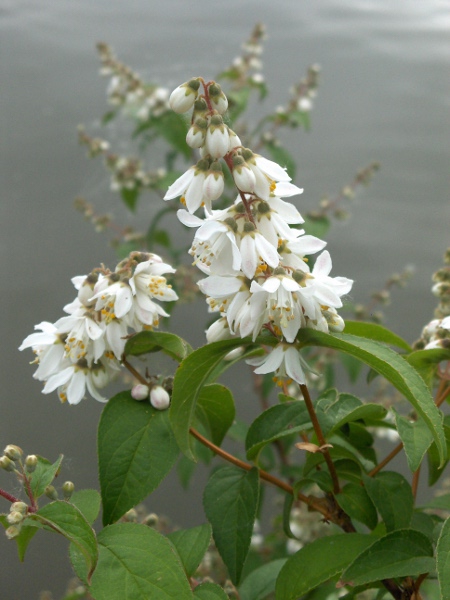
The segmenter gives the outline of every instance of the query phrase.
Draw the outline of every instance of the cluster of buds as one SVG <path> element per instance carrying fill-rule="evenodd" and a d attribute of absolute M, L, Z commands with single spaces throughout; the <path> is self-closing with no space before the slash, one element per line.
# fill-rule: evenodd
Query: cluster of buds
<path fill-rule="evenodd" d="M 256 338 L 263 330 L 268 330 L 279 340 L 279 345 L 267 356 L 255 363 L 257 373 L 275 372 L 277 381 L 287 377 L 301 384 L 305 382 L 304 363 L 295 344 L 299 328 L 308 327 L 325 331 L 342 331 L 344 324 L 336 309 L 342 306 L 341 297 L 351 289 L 352 281 L 343 277 L 330 278 L 331 258 L 327 251 L 322 252 L 310 270 L 307 256 L 324 249 L 326 243 L 299 228 L 303 220 L 295 206 L 281 199 L 303 192 L 291 180 L 285 169 L 276 163 L 243 147 L 238 137 L 223 121 L 222 114 L 227 105 L 226 97 L 214 81 L 206 82 L 200 78 L 194 78 L 175 89 L 170 98 L 171 105 L 176 112 L 192 111 L 191 126 L 187 135 L 187 143 L 199 151 L 201 159 L 170 186 L 164 198 L 170 200 L 179 197 L 188 210 L 178 210 L 179 220 L 187 226 L 198 228 L 190 250 L 195 265 L 208 276 L 199 282 L 200 289 L 206 296 L 211 311 L 220 313 L 220 317 L 207 331 L 208 342 L 235 336 Z M 212 204 L 223 192 L 223 167 L 231 173 L 238 195 L 234 204 L 222 210 L 212 210 Z M 202 219 L 193 213 L 202 207 L 206 216 Z"/>
<path fill-rule="evenodd" d="M 35 361 L 39 366 L 33 377 L 46 383 L 42 393 L 49 393 L 57 389 L 61 401 L 76 405 L 85 397 L 86 387 L 92 397 L 102 402 L 107 400 L 98 392 L 118 374 L 126 340 L 131 330 L 135 332 L 158 327 L 160 318 L 168 315 L 158 302 L 177 301 L 178 297 L 163 275 L 176 272 L 158 256 L 150 253 L 133 252 L 118 264 L 113 272 L 103 267 L 94 270 L 87 276 L 78 276 L 71 279 L 78 293 L 74 301 L 63 308 L 68 315 L 53 323 L 43 322 L 35 327 L 40 332 L 29 335 L 20 346 L 20 350 L 31 347 L 36 355 Z"/>
<path fill-rule="evenodd" d="M 103 155 L 106 167 L 112 172 L 111 185 L 111 191 L 132 190 L 138 190 L 146 188 L 153 188 L 159 184 L 162 179 L 166 177 L 166 170 L 162 168 L 148 172 L 144 171 L 142 161 L 133 157 L 120 156 L 108 152 L 110 147 L 108 142 L 100 138 L 92 137 L 87 134 L 82 126 L 78 126 L 78 139 L 81 144 L 87 147 L 89 157 L 93 158 L 97 156 Z"/>
<path fill-rule="evenodd" d="M 444 266 L 436 271 L 432 277 L 433 282 L 432 293 L 439 298 L 439 302 L 438 306 L 435 310 L 435 318 L 423 328 L 421 337 L 415 344 L 415 348 L 421 348 L 428 349 L 441 348 L 450 349 L 450 248 L 448 248 L 444 255 Z"/>
<path fill-rule="evenodd" d="M 167 89 L 156 85 L 146 84 L 141 80 L 140 76 L 131 70 L 128 66 L 117 60 L 109 46 L 100 42 L 97 46 L 102 66 L 100 71 L 102 75 L 111 77 L 107 92 L 108 100 L 112 105 L 121 107 L 141 121 L 146 121 L 152 116 L 158 117 L 169 110 L 168 99 L 169 94 Z"/>
<path fill-rule="evenodd" d="M 172 378 L 167 378 L 161 381 L 160 378 L 154 377 L 155 381 L 151 381 L 147 384 L 138 384 L 133 387 L 131 391 L 132 397 L 136 400 L 141 401 L 149 399 L 152 406 L 158 410 L 166 410 L 170 404 L 170 396 L 172 389 L 173 382 Z"/>
<path fill-rule="evenodd" d="M 266 37 L 266 27 L 261 23 L 257 23 L 254 28 L 249 39 L 242 45 L 242 54 L 234 59 L 231 66 L 222 73 L 222 77 L 227 77 L 232 83 L 233 90 L 238 90 L 247 85 L 256 86 L 261 86 L 265 81 L 261 72 L 263 66 L 262 64 L 261 57 L 263 50 L 262 43 Z"/>

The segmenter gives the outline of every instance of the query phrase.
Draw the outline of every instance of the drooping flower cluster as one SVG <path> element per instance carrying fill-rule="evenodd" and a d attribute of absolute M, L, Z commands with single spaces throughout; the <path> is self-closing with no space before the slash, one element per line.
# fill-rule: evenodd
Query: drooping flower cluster
<path fill-rule="evenodd" d="M 287 377 L 304 384 L 304 362 L 295 345 L 299 329 L 307 327 L 324 331 L 342 331 L 344 323 L 336 310 L 342 306 L 341 297 L 351 291 L 352 281 L 342 277 L 329 277 L 332 265 L 330 254 L 323 250 L 310 270 L 307 256 L 322 251 L 326 243 L 298 228 L 304 221 L 294 205 L 282 199 L 299 194 L 303 191 L 293 184 L 285 169 L 276 163 L 243 147 L 237 135 L 225 124 L 222 116 L 227 106 L 227 100 L 217 83 L 194 78 L 175 89 L 170 98 L 171 107 L 180 114 L 192 110 L 191 126 L 186 139 L 188 145 L 199 150 L 201 158 L 169 187 L 164 199 L 169 200 L 179 197 L 186 208 L 178 211 L 179 220 L 187 226 L 197 228 L 190 251 L 196 265 L 207 277 L 198 282 L 200 289 L 206 295 L 210 311 L 219 313 L 220 317 L 207 331 L 208 342 L 235 336 L 256 338 L 265 328 L 279 340 L 279 345 L 267 356 L 253 364 L 258 365 L 257 373 L 275 372 L 281 378 Z M 211 204 L 220 197 L 224 189 L 223 166 L 229 169 L 238 193 L 236 200 L 229 208 L 214 211 Z M 206 216 L 201 218 L 194 214 L 201 206 Z"/>
<path fill-rule="evenodd" d="M 87 276 L 75 276 L 72 281 L 78 293 L 74 301 L 63 308 L 67 315 L 54 323 L 42 322 L 34 328 L 39 331 L 28 336 L 23 342 L 19 349 L 32 348 L 36 355 L 37 369 L 33 377 L 46 383 L 42 393 L 49 393 L 57 389 L 61 401 L 77 405 L 84 397 L 87 389 L 91 396 L 102 402 L 107 401 L 98 391 L 109 383 L 119 371 L 126 340 L 130 330 L 135 332 L 158 327 L 160 318 L 168 315 L 157 301 L 175 301 L 178 297 L 163 275 L 176 271 L 155 254 L 132 252 L 129 257 L 118 264 L 114 272 L 102 268 L 96 269 Z"/>

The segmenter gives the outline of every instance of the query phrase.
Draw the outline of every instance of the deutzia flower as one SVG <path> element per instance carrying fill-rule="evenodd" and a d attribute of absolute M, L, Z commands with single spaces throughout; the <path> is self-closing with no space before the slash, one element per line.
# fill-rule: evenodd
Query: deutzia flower
<path fill-rule="evenodd" d="M 85 396 L 87 388 L 92 397 L 101 402 L 108 401 L 98 392 L 98 388 L 104 387 L 111 379 L 111 375 L 106 367 L 101 363 L 96 363 L 91 367 L 88 366 L 86 360 L 82 359 L 74 363 L 70 364 L 60 371 L 50 376 L 42 392 L 46 394 L 58 389 L 58 394 L 62 402 L 66 401 L 70 404 L 78 404 Z"/>
<path fill-rule="evenodd" d="M 283 379 L 287 378 L 295 381 L 299 384 L 304 385 L 306 381 L 303 369 L 310 370 L 306 362 L 301 356 L 299 350 L 294 345 L 282 343 L 277 346 L 262 358 L 247 359 L 247 363 L 257 367 L 254 372 L 257 374 L 275 373 L 275 378 L 279 384 Z"/>
<path fill-rule="evenodd" d="M 279 263 L 279 256 L 275 247 L 255 228 L 254 224 L 249 221 L 244 224 L 244 231 L 240 241 L 239 249 L 242 257 L 242 272 L 251 280 L 254 276 L 261 259 L 271 267 L 277 267 Z"/>

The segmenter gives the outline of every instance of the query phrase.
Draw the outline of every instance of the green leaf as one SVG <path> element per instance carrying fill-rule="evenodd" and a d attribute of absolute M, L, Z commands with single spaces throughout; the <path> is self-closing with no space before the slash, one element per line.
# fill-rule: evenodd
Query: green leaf
<path fill-rule="evenodd" d="M 442 414 L 436 406 L 428 388 L 416 370 L 396 352 L 378 342 L 346 334 L 328 334 L 310 329 L 301 329 L 297 338 L 304 344 L 322 346 L 336 349 L 357 357 L 377 372 L 382 375 L 395 386 L 397 390 L 405 396 L 426 423 L 432 434 L 438 448 L 442 464 L 445 460 L 447 451 L 442 421 Z"/>
<path fill-rule="evenodd" d="M 443 361 L 450 361 L 450 350 L 442 349 L 430 349 L 428 350 L 420 350 L 410 353 L 406 359 L 420 374 L 428 385 L 432 387 L 436 374 L 438 364 Z"/>
<path fill-rule="evenodd" d="M 432 434 L 425 423 L 422 418 L 414 422 L 401 415 L 392 406 L 398 433 L 403 443 L 409 467 L 412 472 L 415 472 L 419 467 L 425 455 L 433 440 Z"/>
<path fill-rule="evenodd" d="M 38 531 L 37 527 L 33 526 L 29 526 L 25 524 L 31 520 L 27 519 L 23 522 L 19 535 L 13 538 L 17 545 L 19 559 L 22 563 L 24 560 L 26 551 L 29 544 L 31 540 Z M 6 519 L 6 515 L 2 514 L 4 515 L 0 515 L 0 521 L 5 529 L 6 530 L 10 525 Z"/>
<path fill-rule="evenodd" d="M 292 156 L 286 149 L 281 146 L 278 146 L 272 143 L 266 143 L 265 145 L 267 149 L 268 149 L 272 159 L 281 166 L 287 169 L 288 175 L 293 179 L 295 178 L 296 168 L 296 163 Z"/>
<path fill-rule="evenodd" d="M 295 600 L 312 590 L 329 579 L 338 575 L 362 552 L 374 543 L 376 539 L 372 536 L 356 533 L 327 536 L 316 540 L 301 549 L 289 559 L 281 570 L 276 583 L 276 600 Z"/>
<path fill-rule="evenodd" d="M 188 577 L 193 576 L 210 544 L 212 532 L 210 524 L 205 524 L 193 528 L 175 531 L 167 535 L 168 539 L 172 542 L 176 549 L 183 565 L 186 573 Z"/>
<path fill-rule="evenodd" d="M 216 366 L 229 351 L 236 347 L 245 345 L 242 340 L 236 339 L 211 343 L 193 352 L 183 360 L 175 374 L 170 408 L 169 412 L 170 420 L 175 437 L 182 452 L 191 460 L 195 460 L 195 456 L 192 450 L 189 430 L 192 426 L 195 418 L 196 406 L 199 396 L 204 385 L 211 382 L 210 377 Z"/>
<path fill-rule="evenodd" d="M 196 587 L 194 591 L 194 598 L 197 598 L 199 600 L 228 600 L 229 597 L 219 585 L 211 582 L 205 582 Z"/>
<path fill-rule="evenodd" d="M 61 534 L 74 544 L 83 555 L 86 563 L 88 573 L 87 577 L 88 581 L 96 566 L 98 558 L 98 553 L 97 542 L 94 531 L 91 526 L 78 509 L 70 503 L 63 501 L 56 501 L 46 505 L 29 517 L 43 524 L 44 528 Z"/>
<path fill-rule="evenodd" d="M 311 428 L 311 424 L 307 408 L 303 402 L 293 401 L 273 406 L 265 411 L 253 422 L 248 431 L 246 439 L 246 447 L 247 457 L 250 461 L 255 459 L 263 447 L 273 441 L 303 430 Z"/>
<path fill-rule="evenodd" d="M 186 600 L 193 597 L 189 584 L 177 554 L 171 543 L 162 535 L 147 526 L 130 523 L 122 523 L 109 526 L 100 532 L 98 537 L 99 547 L 99 559 L 97 568 L 94 573 L 90 590 L 91 595 L 97 600 L 169 600 Z"/>
<path fill-rule="evenodd" d="M 135 187 L 131 189 L 125 188 L 121 188 L 120 193 L 122 199 L 125 205 L 133 212 L 135 211 L 140 191 L 138 187 Z"/>
<path fill-rule="evenodd" d="M 196 417 L 203 425 L 209 433 L 209 437 L 214 444 L 220 446 L 227 432 L 233 423 L 235 416 L 235 408 L 233 396 L 230 390 L 225 386 L 218 384 L 210 384 L 203 387 L 199 395 L 196 407 Z"/>
<path fill-rule="evenodd" d="M 364 524 L 371 530 L 375 528 L 378 521 L 377 512 L 374 505 L 369 496 L 364 488 L 357 484 L 349 483 L 343 487 L 340 493 L 336 495 L 336 499 L 343 510 L 352 518 Z"/>
<path fill-rule="evenodd" d="M 46 487 L 52 483 L 54 479 L 60 471 L 63 455 L 61 454 L 57 460 L 52 464 L 46 459 L 40 456 L 37 456 L 38 462 L 35 470 L 30 477 L 30 486 L 34 499 L 36 500 L 44 494 Z M 28 496 L 28 491 L 25 487 L 27 494 Z"/>
<path fill-rule="evenodd" d="M 287 560 L 286 558 L 282 558 L 274 560 L 255 569 L 247 576 L 239 587 L 239 596 L 240 600 L 262 600 L 275 591 L 275 583 L 281 569 L 285 564 Z"/>
<path fill-rule="evenodd" d="M 75 491 L 70 499 L 70 503 L 74 505 L 83 515 L 86 520 L 91 524 L 95 521 L 100 511 L 101 499 L 100 495 L 96 490 L 86 489 L 84 490 Z"/>
<path fill-rule="evenodd" d="M 357 586 L 385 579 L 409 576 L 415 576 L 432 571 L 435 567 L 432 545 L 428 537 L 415 530 L 409 529 L 393 531 L 377 541 L 369 548 L 360 554 L 342 575 L 342 581 Z"/>
<path fill-rule="evenodd" d="M 182 116 L 172 111 L 168 111 L 156 119 L 155 120 L 154 125 L 157 130 L 176 151 L 182 154 L 187 158 L 190 158 L 192 150 L 186 143 L 186 136 L 188 129 L 188 125 Z"/>
<path fill-rule="evenodd" d="M 413 512 L 414 500 L 410 485 L 407 481 L 400 473 L 385 471 L 379 473 L 373 477 L 363 476 L 363 480 L 366 491 L 380 514 L 386 525 L 387 531 L 407 528 L 410 524 Z"/>
<path fill-rule="evenodd" d="M 445 494 L 441 496 L 436 496 L 425 504 L 422 508 L 426 508 L 450 511 L 450 494 Z"/>
<path fill-rule="evenodd" d="M 383 419 L 387 413 L 386 409 L 378 404 L 370 403 L 363 404 L 358 398 L 350 394 L 337 394 L 336 390 L 329 390 L 323 393 L 317 401 L 316 406 L 317 415 L 325 437 L 326 436 L 339 429 L 345 424 L 354 421 L 369 419 Z"/>
<path fill-rule="evenodd" d="M 125 355 L 133 355 L 138 356 L 149 353 L 162 351 L 169 356 L 179 362 L 188 356 L 192 351 L 191 346 L 184 340 L 180 337 L 174 334 L 164 332 L 148 331 L 142 331 L 132 336 L 126 343 L 124 351 Z"/>
<path fill-rule="evenodd" d="M 258 470 L 254 468 L 247 472 L 235 467 L 224 467 L 213 473 L 205 487 L 203 501 L 206 515 L 213 528 L 213 536 L 218 550 L 229 572 L 231 580 L 236 584 L 239 582 L 244 564 L 249 548 L 258 506 L 259 494 L 259 477 Z"/>
<path fill-rule="evenodd" d="M 128 391 L 120 393 L 111 399 L 105 407 L 100 420 L 98 434 L 99 475 L 103 505 L 103 523 L 108 524 L 117 520 L 128 510 L 140 502 L 157 487 L 172 468 L 178 455 L 178 448 L 170 427 L 167 411 L 158 411 L 147 402 L 136 402 Z"/>
<path fill-rule="evenodd" d="M 413 513 L 411 521 L 410 528 L 419 531 L 428 537 L 432 541 L 434 540 L 434 536 L 435 528 L 436 524 L 434 519 L 429 515 L 425 513 L 415 510 Z"/>
<path fill-rule="evenodd" d="M 327 217 L 318 217 L 308 214 L 305 219 L 303 226 L 307 234 L 322 238 L 322 237 L 326 237 L 331 224 Z"/>
<path fill-rule="evenodd" d="M 450 516 L 445 522 L 443 526 L 437 543 L 436 554 L 436 566 L 441 596 L 441 600 L 445 600 L 450 597 Z"/>
<path fill-rule="evenodd" d="M 411 346 L 402 338 L 393 332 L 379 324 L 367 322 L 346 320 L 345 323 L 345 334 L 349 334 L 369 339 L 401 348 L 407 352 L 411 352 L 412 350 Z"/>

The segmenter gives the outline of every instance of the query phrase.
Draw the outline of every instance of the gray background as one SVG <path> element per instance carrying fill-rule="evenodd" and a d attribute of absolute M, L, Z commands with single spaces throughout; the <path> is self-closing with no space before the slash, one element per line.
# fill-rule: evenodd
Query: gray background
<path fill-rule="evenodd" d="M 56 394 L 41 396 L 41 385 L 32 379 L 31 355 L 15 349 L 41 320 L 55 321 L 74 294 L 69 278 L 87 272 L 102 261 L 114 267 L 114 253 L 72 207 L 73 197 L 84 194 L 100 211 L 114 211 L 118 203 L 100 166 L 84 159 L 84 150 L 77 145 L 75 126 L 82 122 L 95 131 L 96 119 L 105 112 L 105 80 L 99 79 L 95 42 L 102 40 L 112 45 L 119 57 L 146 78 L 172 88 L 193 75 L 211 77 L 232 61 L 257 20 L 269 27 L 264 56 L 266 79 L 272 90 L 268 105 L 284 103 L 290 84 L 302 77 L 308 64 L 318 62 L 323 70 L 311 133 L 295 132 L 285 136 L 300 165 L 295 183 L 306 189 L 296 204 L 302 212 L 314 207 L 324 194 L 334 193 L 370 160 L 379 160 L 383 169 L 356 203 L 350 223 L 333 227 L 328 246 L 334 260 L 333 274 L 354 278 L 353 299 L 363 301 L 394 271 L 414 263 L 417 274 L 406 290 L 394 292 L 396 302 L 388 312 L 390 325 L 412 342 L 431 316 L 436 302 L 430 293 L 430 276 L 449 243 L 448 162 L 448 112 L 449 6 L 441 0 L 287 1 L 254 0 L 218 2 L 170 0 L 163 2 L 136 0 L 3 0 L 0 6 L 2 96 L 0 141 L 2 186 L 1 218 L 2 346 L 2 410 L 0 422 L 0 444 L 14 443 L 53 460 L 60 451 L 68 457 L 61 477 L 73 479 L 78 489 L 97 486 L 94 434 L 102 406 L 91 399 L 74 408 L 59 404 Z M 13 544 L 0 535 L 0 598 L 7 600 L 33 600 L 43 588 L 52 589 L 58 599 L 71 572 L 65 542 L 49 534 L 33 540 L 24 566 L 18 563 Z M 202 515 L 186 511 L 187 499 L 173 478 L 146 503 L 152 511 L 164 511 L 182 525 L 202 523 Z M 204 336 L 192 317 L 194 311 L 202 323 L 205 308 L 182 307 L 175 312 L 173 328 L 197 346 Z M 139 217 L 148 221 L 155 209 L 142 200 Z M 11 479 L 0 473 L 0 486 L 10 489 Z M 7 501 L 0 500 L 0 510 L 7 510 Z"/>

